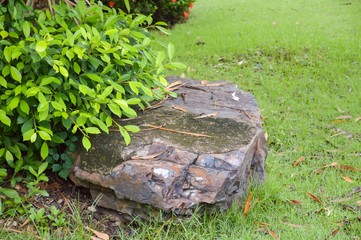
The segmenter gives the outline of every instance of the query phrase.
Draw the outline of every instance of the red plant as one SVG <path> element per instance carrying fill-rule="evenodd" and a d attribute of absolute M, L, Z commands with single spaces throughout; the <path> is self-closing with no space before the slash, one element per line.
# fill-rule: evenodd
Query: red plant
<path fill-rule="evenodd" d="M 178 1 L 176 0 L 171 0 L 172 3 L 176 3 Z"/>
<path fill-rule="evenodd" d="M 192 1 L 189 6 L 190 10 L 191 9 L 194 7 L 194 3 Z"/>
<path fill-rule="evenodd" d="M 188 19 L 189 15 L 189 12 L 185 11 L 183 13 L 184 18 L 187 19 Z"/>
<path fill-rule="evenodd" d="M 109 1 L 108 4 L 109 7 L 113 8 L 115 6 L 115 2 L 113 1 Z"/>

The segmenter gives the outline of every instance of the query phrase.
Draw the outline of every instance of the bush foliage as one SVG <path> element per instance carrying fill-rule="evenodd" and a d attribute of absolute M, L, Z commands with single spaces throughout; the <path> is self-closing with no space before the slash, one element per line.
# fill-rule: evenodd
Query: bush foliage
<path fill-rule="evenodd" d="M 28 177 L 41 179 L 42 174 L 47 167 L 66 178 L 72 163 L 70 155 L 79 136 L 83 146 L 87 149 L 91 148 L 90 134 L 108 133 L 111 128 L 116 128 L 124 138 L 127 145 L 130 141 L 129 132 L 137 132 L 140 128 L 130 125 L 120 126 L 112 117 L 136 117 L 136 109 L 141 109 L 149 105 L 152 100 L 164 98 L 166 82 L 162 72 L 166 67 L 173 68 L 182 64 L 169 62 L 173 55 L 174 49 L 172 43 L 165 47 L 157 43 L 144 25 L 152 27 L 152 18 L 140 14 L 132 15 L 104 6 L 93 4 L 88 6 L 82 1 L 72 8 L 66 5 L 55 5 L 52 10 L 43 11 L 31 9 L 20 1 L 9 1 L 8 5 L 0 5 L 0 132 L 0 184 L 0 204 L 2 193 L 13 199 L 17 194 L 10 188 L 5 188 L 7 181 L 13 186 L 23 178 L 17 177 L 19 172 L 25 172 Z"/>
<path fill-rule="evenodd" d="M 173 25 L 179 22 L 187 20 L 188 16 L 193 5 L 194 0 L 138 0 L 136 1 L 129 1 L 130 9 L 131 13 L 140 13 L 146 15 L 151 15 L 155 21 L 161 21 L 165 22 L 170 25 Z M 121 10 L 126 11 L 127 7 L 124 0 L 103 0 L 103 3 L 111 7 L 123 9 Z"/>

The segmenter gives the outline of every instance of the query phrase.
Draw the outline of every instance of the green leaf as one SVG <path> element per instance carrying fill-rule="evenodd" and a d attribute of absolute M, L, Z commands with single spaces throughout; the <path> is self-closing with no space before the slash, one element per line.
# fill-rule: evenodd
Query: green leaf
<path fill-rule="evenodd" d="M 35 132 L 35 130 L 33 129 L 31 129 L 29 130 L 24 133 L 23 134 L 23 140 L 26 141 L 30 140 L 33 135 Z"/>
<path fill-rule="evenodd" d="M 182 69 L 186 68 L 186 65 L 182 63 L 178 62 L 171 62 L 170 65 L 176 68 L 178 68 Z"/>
<path fill-rule="evenodd" d="M 88 127 L 84 130 L 88 133 L 93 134 L 100 134 L 101 133 L 99 129 L 96 127 Z"/>
<path fill-rule="evenodd" d="M 88 137 L 84 136 L 83 136 L 82 140 L 82 144 L 84 148 L 88 151 L 91 147 L 91 143 Z"/>
<path fill-rule="evenodd" d="M 168 31 L 170 30 L 165 29 L 165 28 L 160 26 L 156 26 L 156 28 L 162 32 L 167 35 L 171 35 L 172 34 Z"/>
<path fill-rule="evenodd" d="M 133 117 L 137 116 L 137 114 L 132 108 L 128 107 L 123 107 L 122 109 L 125 114 L 129 117 Z"/>
<path fill-rule="evenodd" d="M 26 38 L 29 37 L 30 33 L 30 23 L 27 21 L 24 22 L 22 28 L 23 26 L 23 31 L 24 35 Z"/>
<path fill-rule="evenodd" d="M 134 82 L 129 82 L 129 85 L 132 91 L 137 95 L 139 94 L 139 91 L 137 87 L 139 84 L 140 83 Z"/>
<path fill-rule="evenodd" d="M 39 136 L 44 140 L 47 141 L 49 140 L 50 142 L 51 138 L 50 134 L 44 131 L 38 131 Z"/>
<path fill-rule="evenodd" d="M 7 116 L 5 111 L 0 109 L 0 121 L 4 124 L 10 126 L 11 124 L 11 119 Z"/>
<path fill-rule="evenodd" d="M 161 65 L 165 58 L 165 53 L 163 51 L 159 51 L 157 55 L 156 62 L 156 67 L 159 67 Z"/>
<path fill-rule="evenodd" d="M 8 197 L 14 199 L 18 197 L 19 197 L 18 192 L 16 190 L 7 188 L 1 188 L 0 186 L 0 193 L 2 193 Z"/>
<path fill-rule="evenodd" d="M 99 76 L 97 74 L 89 73 L 87 74 L 83 74 L 92 80 L 96 82 L 102 83 L 103 81 L 103 79 Z"/>
<path fill-rule="evenodd" d="M 121 111 L 118 105 L 114 103 L 111 103 L 107 104 L 107 105 L 111 111 L 111 112 L 119 117 L 121 117 L 122 113 L 121 115 Z"/>
<path fill-rule="evenodd" d="M 171 43 L 169 43 L 167 48 L 168 54 L 169 59 L 172 59 L 174 55 L 174 45 Z"/>
<path fill-rule="evenodd" d="M 0 85 L 6 88 L 7 88 L 7 82 L 4 77 L 0 76 Z"/>
<path fill-rule="evenodd" d="M 54 82 L 54 83 L 59 84 L 61 83 L 59 79 L 54 77 L 45 77 L 47 78 L 43 78 L 41 81 L 40 86 L 44 86 L 50 84 Z"/>
<path fill-rule="evenodd" d="M 118 15 L 111 15 L 106 21 L 104 25 L 104 28 L 108 28 L 108 26 L 110 26 L 117 22 L 118 20 Z"/>
<path fill-rule="evenodd" d="M 141 129 L 137 126 L 133 125 L 127 125 L 123 127 L 128 131 L 133 132 L 136 133 L 134 132 L 139 132 L 140 130 Z"/>
<path fill-rule="evenodd" d="M 126 145 L 129 145 L 130 143 L 130 139 L 131 141 L 129 133 L 126 131 L 124 127 L 120 126 L 119 125 L 119 130 L 125 141 Z"/>
<path fill-rule="evenodd" d="M 47 46 L 47 42 L 42 40 L 43 41 L 39 41 L 36 45 L 36 48 L 35 49 L 38 54 L 43 53 L 45 50 L 46 52 Z"/>
<path fill-rule="evenodd" d="M 3 51 L 3 56 L 4 54 L 5 60 L 9 63 L 10 63 L 12 56 L 12 52 L 11 47 L 6 46 Z"/>
<path fill-rule="evenodd" d="M 16 67 L 12 66 L 11 65 L 10 71 L 11 73 L 11 77 L 15 80 L 19 82 L 21 82 L 22 76 L 20 72 Z"/>
<path fill-rule="evenodd" d="M 130 8 L 129 1 L 128 0 L 124 0 L 125 5 L 128 12 L 129 14 L 130 12 Z"/>
<path fill-rule="evenodd" d="M 20 103 L 20 110 L 27 114 L 29 114 L 30 108 L 28 104 L 25 100 L 21 100 Z"/>
<path fill-rule="evenodd" d="M 79 74 L 81 71 L 81 69 L 78 63 L 74 62 L 73 67 L 73 71 L 74 69 L 75 73 Z"/>
<path fill-rule="evenodd" d="M 44 143 L 42 144 L 40 152 L 42 159 L 44 159 L 48 156 L 49 152 L 49 150 L 48 146 L 46 142 L 42 142 Z M 40 167 L 39 170 L 40 172 Z"/>
<path fill-rule="evenodd" d="M 127 104 L 131 105 L 135 105 L 140 103 L 142 101 L 138 98 L 131 98 L 127 100 Z"/>
<path fill-rule="evenodd" d="M 20 96 L 17 96 L 13 98 L 10 102 L 7 107 L 9 110 L 12 110 L 18 107 L 20 100 Z"/>
<path fill-rule="evenodd" d="M 110 30 L 105 31 L 104 35 L 112 35 L 118 33 L 118 29 L 108 29 Z"/>
<path fill-rule="evenodd" d="M 34 132 L 30 139 L 30 140 L 33 144 L 36 140 L 37 138 L 37 134 L 38 133 Z"/>
<path fill-rule="evenodd" d="M 68 71 L 65 67 L 61 66 L 59 66 L 59 70 L 61 74 L 62 75 L 66 78 L 67 78 L 69 74 Z"/>

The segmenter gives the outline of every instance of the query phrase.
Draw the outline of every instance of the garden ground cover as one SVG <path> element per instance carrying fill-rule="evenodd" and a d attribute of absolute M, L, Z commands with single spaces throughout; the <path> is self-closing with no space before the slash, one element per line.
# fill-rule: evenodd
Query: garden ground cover
<path fill-rule="evenodd" d="M 176 49 L 175 59 L 190 66 L 184 71 L 170 72 L 168 74 L 208 81 L 227 80 L 237 84 L 242 89 L 254 94 L 261 108 L 265 131 L 268 136 L 267 180 L 260 186 L 251 188 L 243 201 L 235 205 L 227 212 L 201 218 L 193 217 L 180 221 L 173 219 L 163 223 L 154 221 L 150 223 L 137 222 L 126 228 L 119 229 L 119 238 L 124 239 L 309 239 L 361 239 L 361 233 L 361 35 L 361 2 L 354 0 L 297 0 L 293 1 L 279 0 L 268 1 L 264 0 L 197 0 L 187 23 L 175 26 L 171 31 L 173 36 L 158 35 L 158 39 L 164 43 L 172 42 Z M 82 226 L 84 213 L 75 213 L 75 223 L 65 231 L 68 239 L 87 239 L 91 233 Z M 26 239 L 24 234 L 0 231 L 0 238 L 15 239 Z M 73 205 L 73 209 L 80 212 L 84 207 Z M 40 232 L 40 237 L 46 238 L 48 233 Z M 31 234 L 27 239 L 34 239 Z"/>

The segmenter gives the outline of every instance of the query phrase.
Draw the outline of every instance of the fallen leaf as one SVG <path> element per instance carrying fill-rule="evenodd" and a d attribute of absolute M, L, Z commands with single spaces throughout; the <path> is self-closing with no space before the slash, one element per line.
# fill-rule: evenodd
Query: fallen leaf
<path fill-rule="evenodd" d="M 321 202 L 320 198 L 309 192 L 305 193 L 312 199 L 317 202 L 321 204 L 322 204 L 322 200 Z"/>
<path fill-rule="evenodd" d="M 340 165 L 339 168 L 343 170 L 352 171 L 354 171 L 361 172 L 361 169 L 346 165 Z"/>
<path fill-rule="evenodd" d="M 337 228 L 333 230 L 329 235 L 325 237 L 325 240 L 331 238 L 329 237 L 333 237 L 339 232 L 339 228 Z"/>
<path fill-rule="evenodd" d="M 361 115 L 360 117 L 356 117 L 355 120 L 357 122 L 361 120 Z"/>
<path fill-rule="evenodd" d="M 305 157 L 303 156 L 301 157 L 295 161 L 294 162 L 292 165 L 292 167 L 294 167 L 298 165 L 300 163 L 304 161 L 305 161 Z"/>
<path fill-rule="evenodd" d="M 248 213 L 250 208 L 250 204 L 252 199 L 252 192 L 251 192 L 248 197 L 244 207 L 244 210 L 243 214 L 245 218 L 246 217 Z"/>
<path fill-rule="evenodd" d="M 299 205 L 303 203 L 299 200 L 290 200 L 289 202 L 294 205 Z"/>
<path fill-rule="evenodd" d="M 94 233 L 92 234 L 95 234 L 98 239 L 104 240 L 108 240 L 110 239 L 108 234 L 101 232 L 98 231 L 90 228 L 86 226 L 85 228 L 90 231 Z"/>
<path fill-rule="evenodd" d="M 274 239 L 278 239 L 276 240 L 280 239 L 280 238 L 277 233 L 273 231 L 270 229 L 268 229 L 269 236 L 270 234 L 273 238 Z"/>
<path fill-rule="evenodd" d="M 341 176 L 344 180 L 350 183 L 353 183 L 353 180 L 349 177 L 345 176 Z"/>
<path fill-rule="evenodd" d="M 352 116 L 346 115 L 341 115 L 343 116 L 339 116 L 334 119 L 340 120 L 351 119 L 352 119 Z"/>
<path fill-rule="evenodd" d="M 361 206 L 361 201 L 357 201 L 357 205 L 360 206 Z"/>

